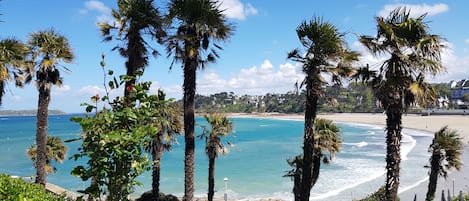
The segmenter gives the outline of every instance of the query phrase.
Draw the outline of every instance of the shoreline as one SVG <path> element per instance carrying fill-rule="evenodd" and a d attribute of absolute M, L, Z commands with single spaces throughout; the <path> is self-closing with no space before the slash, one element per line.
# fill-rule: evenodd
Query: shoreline
<path fill-rule="evenodd" d="M 413 114 L 404 114 L 402 117 L 402 124 L 403 128 L 425 131 L 433 134 L 447 124 L 450 129 L 455 129 L 463 139 L 465 145 L 469 144 L 469 115 L 448 115 L 424 116 Z M 381 113 L 319 113 L 316 117 L 329 119 L 335 122 L 352 123 L 360 123 L 364 124 L 385 126 L 386 115 Z M 276 119 L 299 120 L 304 120 L 303 114 L 293 114 L 271 113 L 227 113 L 227 117 L 244 118 L 267 118 Z"/>
<path fill-rule="evenodd" d="M 402 121 L 404 129 L 411 129 L 426 132 L 432 134 L 438 130 L 444 125 L 448 125 L 449 128 L 457 130 L 463 139 L 465 145 L 462 157 L 463 165 L 461 172 L 454 171 L 449 174 L 447 180 L 439 176 L 435 200 L 441 200 L 441 190 L 445 188 L 445 196 L 448 191 L 453 192 L 453 179 L 455 179 L 454 185 L 455 195 L 459 194 L 459 189 L 466 193 L 469 193 L 469 168 L 465 166 L 469 163 L 469 147 L 468 143 L 469 137 L 469 116 L 457 115 L 422 116 L 413 114 L 403 115 Z M 385 126 L 386 115 L 379 113 L 326 113 L 328 114 L 320 113 L 317 117 L 333 120 L 334 122 L 372 125 Z M 289 120 L 304 121 L 304 114 L 261 113 L 225 113 L 228 117 L 239 118 L 263 118 L 283 120 Z M 428 179 L 416 181 L 416 184 L 407 189 L 400 188 L 399 197 L 403 200 L 413 200 L 415 192 L 417 192 L 418 201 L 424 199 L 428 183 Z M 259 197 L 254 200 L 284 201 L 284 200 L 266 197 Z M 197 197 L 198 200 L 204 200 L 204 196 Z M 369 195 L 376 189 L 369 189 Z M 218 201 L 223 199 L 217 196 Z M 58 187 L 62 190 L 69 191 Z"/>
<path fill-rule="evenodd" d="M 445 190 L 445 197 L 450 191 L 450 194 L 458 195 L 460 190 L 468 194 L 469 190 L 469 120 L 469 116 L 463 115 L 450 115 L 424 116 L 413 114 L 404 114 L 402 117 L 402 123 L 403 129 L 412 129 L 427 132 L 432 134 L 439 130 L 443 126 L 448 125 L 448 128 L 456 130 L 463 139 L 464 148 L 462 158 L 463 166 L 460 171 L 453 170 L 448 175 L 446 180 L 442 177 L 438 178 L 437 190 L 435 194 L 435 200 L 441 200 L 441 191 Z M 329 119 L 335 122 L 348 123 L 355 123 L 373 125 L 385 126 L 386 119 L 386 115 L 382 113 L 334 113 L 328 114 L 321 113 L 316 117 Z M 255 113 L 251 114 L 245 113 L 229 113 L 227 117 L 244 118 L 265 118 L 276 119 L 299 120 L 303 120 L 304 118 L 303 114 L 260 113 Z M 416 194 L 418 200 L 424 199 L 427 191 L 428 182 L 428 178 L 422 181 L 418 181 L 416 185 L 403 191 L 399 192 L 399 197 L 403 200 L 412 200 Z"/>

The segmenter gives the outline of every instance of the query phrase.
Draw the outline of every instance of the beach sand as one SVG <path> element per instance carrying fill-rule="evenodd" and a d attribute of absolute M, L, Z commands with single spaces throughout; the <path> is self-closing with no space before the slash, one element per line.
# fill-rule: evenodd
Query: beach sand
<path fill-rule="evenodd" d="M 465 146 L 462 158 L 463 164 L 463 168 L 459 171 L 452 171 L 448 176 L 446 180 L 441 177 L 439 178 L 435 200 L 441 200 L 441 191 L 444 190 L 447 197 L 448 189 L 451 195 L 454 188 L 454 194 L 458 195 L 460 190 L 467 193 L 469 192 L 469 123 L 469 116 L 457 115 L 447 115 L 425 116 L 411 114 L 403 115 L 402 124 L 404 128 L 421 130 L 434 133 L 446 125 L 451 129 L 456 130 L 463 138 L 464 146 Z M 318 117 L 332 120 L 336 122 L 355 123 L 359 123 L 377 125 L 385 125 L 386 115 L 382 113 L 339 113 L 337 114 L 319 114 Z M 426 192 L 427 192 L 428 180 L 412 188 L 399 194 L 401 200 L 405 201 L 414 199 L 415 194 L 417 194 L 417 200 L 424 200 Z M 282 119 L 304 119 L 304 115 L 296 114 L 262 113 L 247 114 L 243 113 L 236 113 L 234 114 L 230 114 L 231 117 L 256 117 Z M 370 192 L 371 194 L 374 190 L 370 188 Z"/>

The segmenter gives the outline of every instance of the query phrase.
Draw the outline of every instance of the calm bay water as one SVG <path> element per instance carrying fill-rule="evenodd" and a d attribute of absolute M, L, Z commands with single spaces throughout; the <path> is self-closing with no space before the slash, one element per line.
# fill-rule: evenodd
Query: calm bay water
<path fill-rule="evenodd" d="M 230 197 L 234 197 L 239 200 L 255 200 L 259 198 L 279 198 L 287 200 L 293 200 L 291 192 L 293 182 L 288 178 L 282 177 L 290 168 L 285 160 L 301 153 L 303 126 L 303 121 L 265 119 L 259 118 L 233 118 L 234 132 L 232 136 L 225 139 L 235 144 L 228 155 L 219 157 L 216 162 L 216 197 L 222 197 L 225 189 L 223 178 L 228 178 L 228 193 Z M 384 184 L 385 162 L 385 148 L 384 129 L 378 126 L 338 123 L 341 128 L 344 141 L 343 149 L 329 165 L 322 165 L 319 181 L 312 190 L 312 196 L 314 200 L 350 200 L 354 198 L 360 198 L 374 191 L 380 186 Z M 25 150 L 35 142 L 35 117 L 22 117 L 0 117 L 0 172 L 26 177 L 35 175 L 32 163 L 25 155 Z M 427 164 L 429 155 L 426 150 L 431 141 L 431 134 L 413 130 L 404 130 L 405 135 L 403 139 L 402 150 L 401 191 L 420 182 L 426 178 L 428 170 L 422 167 Z M 179 139 L 179 145 L 174 145 L 173 150 L 164 154 L 162 166 L 161 190 L 166 193 L 170 193 L 181 196 L 184 190 L 184 140 L 182 135 Z M 79 161 L 67 160 L 62 164 L 57 164 L 58 172 L 49 176 L 47 181 L 72 190 L 84 189 L 87 183 L 78 178 L 71 176 L 70 171 L 74 166 L 87 164 L 84 160 Z M 64 140 L 75 138 L 80 134 L 81 129 L 79 125 L 69 120 L 72 115 L 50 116 L 49 125 L 49 135 L 59 136 Z M 204 152 L 204 141 L 196 140 L 196 195 L 205 197 L 207 190 L 208 161 Z M 148 172 L 138 178 L 145 186 L 136 188 L 135 196 L 151 188 L 151 173 Z M 69 156 L 73 155 L 79 146 L 80 142 L 66 143 L 70 150 Z M 203 118 L 197 118 L 198 123 L 203 124 Z M 200 128 L 196 130 L 197 134 L 201 132 Z"/>

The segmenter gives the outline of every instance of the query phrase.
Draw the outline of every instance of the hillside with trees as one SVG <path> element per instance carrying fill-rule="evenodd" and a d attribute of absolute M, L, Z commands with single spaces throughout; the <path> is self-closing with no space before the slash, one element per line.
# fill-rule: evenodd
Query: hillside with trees
<path fill-rule="evenodd" d="M 203 95 L 197 94 L 195 97 L 195 107 L 197 112 L 202 113 L 218 112 L 237 113 L 275 112 L 282 113 L 300 113 L 304 112 L 304 101 L 305 91 L 292 91 L 282 94 L 267 93 L 263 95 L 240 95 L 233 92 L 221 92 L 209 95 Z M 347 87 L 335 86 L 328 86 L 325 88 L 326 96 L 319 98 L 318 108 L 320 112 L 331 112 L 335 113 L 348 112 L 383 112 L 383 108 L 379 107 L 379 103 L 373 96 L 371 89 L 363 83 L 357 82 L 351 82 Z M 451 97 L 451 90 L 446 83 L 436 83 L 432 84 L 437 91 L 440 97 Z M 435 108 L 442 107 L 436 102 L 433 104 L 427 105 L 426 108 Z M 424 109 L 416 105 L 408 112 Z M 450 109 L 456 107 L 446 103 L 446 109 Z M 178 104 L 183 104 L 179 100 Z M 447 100 L 451 103 L 453 101 Z"/>

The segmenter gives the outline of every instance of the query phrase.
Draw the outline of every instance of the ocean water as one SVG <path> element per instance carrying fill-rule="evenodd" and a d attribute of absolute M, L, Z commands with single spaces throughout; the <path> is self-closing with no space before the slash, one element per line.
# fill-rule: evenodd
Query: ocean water
<path fill-rule="evenodd" d="M 216 161 L 216 176 L 215 197 L 222 197 L 225 190 L 224 178 L 228 178 L 227 185 L 229 197 L 239 200 L 256 200 L 262 198 L 275 198 L 287 200 L 292 200 L 292 181 L 288 178 L 283 176 L 290 168 L 285 160 L 301 153 L 303 126 L 303 121 L 266 119 L 262 118 L 232 118 L 234 129 L 233 135 L 225 139 L 236 145 L 230 148 L 229 154 L 220 156 Z M 349 200 L 361 198 L 371 193 L 384 184 L 385 166 L 385 144 L 384 127 L 360 124 L 348 124 L 338 122 L 344 142 L 341 151 L 329 165 L 322 165 L 318 183 L 313 188 L 311 194 L 312 200 Z M 21 116 L 19 117 L 0 117 L 0 173 L 29 177 L 35 174 L 32 163 L 25 154 L 25 150 L 35 142 L 35 117 Z M 404 136 L 402 142 L 401 185 L 399 190 L 403 191 L 425 180 L 429 171 L 423 167 L 428 164 L 429 155 L 426 150 L 431 142 L 431 134 L 421 131 L 404 129 Z M 160 187 L 163 192 L 182 196 L 184 191 L 184 140 L 182 136 L 178 138 L 179 145 L 174 145 L 172 152 L 166 152 L 163 157 Z M 58 172 L 48 176 L 47 181 L 71 190 L 82 190 L 89 184 L 69 174 L 74 166 L 87 164 L 85 160 L 76 161 L 66 160 L 63 164 L 56 164 Z M 49 125 L 49 135 L 59 136 L 64 140 L 75 138 L 80 134 L 81 129 L 79 125 L 69 120 L 72 115 L 50 116 Z M 207 191 L 208 160 L 204 152 L 204 141 L 196 140 L 196 165 L 195 192 L 196 196 L 205 196 Z M 147 172 L 138 178 L 145 186 L 135 188 L 135 197 L 151 188 L 151 173 Z M 69 148 L 69 156 L 77 152 L 80 142 L 66 143 Z M 203 124 L 203 118 L 196 118 L 198 124 Z M 202 129 L 196 129 L 196 133 L 200 133 Z"/>

